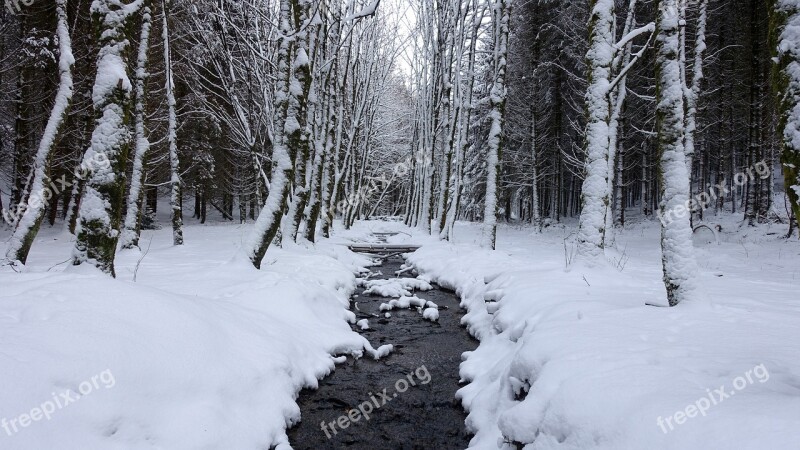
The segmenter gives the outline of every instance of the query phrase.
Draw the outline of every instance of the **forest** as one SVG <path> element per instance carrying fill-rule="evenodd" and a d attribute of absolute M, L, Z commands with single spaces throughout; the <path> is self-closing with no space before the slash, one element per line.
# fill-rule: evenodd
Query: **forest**
<path fill-rule="evenodd" d="M 388 311 L 418 308 L 425 320 L 443 325 L 453 313 L 452 335 L 465 331 L 477 342 L 452 369 L 434 368 L 467 384 L 446 395 L 469 415 L 455 421 L 466 442 L 414 444 L 416 448 L 619 448 L 705 448 L 702 432 L 719 437 L 753 416 L 736 409 L 702 430 L 674 427 L 687 402 L 706 414 L 696 397 L 721 383 L 719 373 L 738 374 L 747 369 L 773 376 L 773 398 L 748 387 L 754 405 L 788 411 L 797 406 L 800 365 L 788 362 L 799 348 L 764 349 L 795 338 L 800 315 L 791 301 L 797 291 L 800 206 L 800 0 L 3 0 L 0 27 L 0 320 L 25 321 L 28 297 L 42 298 L 41 315 L 73 314 L 84 318 L 60 326 L 92 340 L 110 332 L 103 327 L 80 331 L 95 313 L 135 335 L 159 322 L 152 343 L 170 341 L 172 323 L 203 316 L 230 347 L 250 339 L 269 349 L 273 365 L 263 369 L 253 348 L 210 351 L 199 359 L 219 372 L 201 388 L 211 392 L 237 375 L 221 367 L 247 361 L 245 370 L 284 384 L 262 391 L 251 378 L 244 385 L 266 398 L 281 393 L 275 410 L 253 408 L 248 417 L 270 423 L 260 435 L 230 436 L 223 421 L 209 439 L 175 443 L 180 424 L 153 425 L 144 405 L 105 438 L 87 430 L 108 415 L 96 408 L 71 432 L 67 422 L 32 439 L 3 426 L 17 448 L 40 448 L 69 435 L 91 448 L 140 448 L 144 438 L 125 426 L 150 427 L 161 448 L 282 448 L 305 431 L 288 432 L 300 419 L 298 391 L 316 386 L 344 356 L 386 358 L 403 345 L 371 347 L 370 324 L 355 319 L 390 320 Z M 568 384 L 586 368 L 565 363 L 596 351 L 621 380 L 632 380 L 638 363 L 621 349 L 641 337 L 657 355 L 647 362 L 652 379 L 672 383 L 682 370 L 696 375 L 669 392 L 636 387 L 638 405 L 659 424 L 638 425 L 629 417 L 619 435 L 610 435 L 591 408 L 609 401 L 621 408 L 620 391 L 601 392 L 612 376 L 588 376 L 597 391 L 583 408 L 572 403 L 581 388 Z M 757 437 L 778 447 L 796 437 L 797 411 L 768 437 L 728 435 L 735 448 L 756 448 Z M 78 341 L 49 330 L 26 344 L 71 355 Z M 29 366 L 0 363 L 8 371 L 58 372 L 65 362 L 43 353 Z M 4 399 L 24 412 L 54 388 L 38 376 L 38 389 Z M 719 361 L 692 359 L 691 332 L 673 329 L 697 322 L 697 344 L 719 349 Z M 105 368 L 130 341 L 119 334 L 89 361 Z M 719 342 L 737 331 L 715 319 L 715 313 L 751 327 L 751 343 Z M 636 323 L 667 333 L 677 359 L 672 362 Z M 370 296 L 397 298 L 364 317 L 357 298 Z M 446 308 L 413 292 L 452 290 L 456 302 Z M 201 343 L 187 343 L 158 352 L 164 361 Z M 403 255 L 392 279 L 375 268 Z M 190 320 L 183 333 L 202 334 L 206 328 Z M 15 336 L 37 335 L 41 323 L 26 331 L 5 330 Z M 67 379 L 91 374 L 72 363 Z M 158 364 L 145 363 L 140 376 L 151 377 Z M 301 328 L 322 329 L 313 340 Z M 188 295 L 203 297 L 202 307 L 189 302 Z M 134 303 L 146 296 L 149 313 Z M 226 298 L 239 298 L 234 313 Z M 190 406 L 175 398 L 175 410 Z M 404 448 L 401 439 L 385 448 Z"/>

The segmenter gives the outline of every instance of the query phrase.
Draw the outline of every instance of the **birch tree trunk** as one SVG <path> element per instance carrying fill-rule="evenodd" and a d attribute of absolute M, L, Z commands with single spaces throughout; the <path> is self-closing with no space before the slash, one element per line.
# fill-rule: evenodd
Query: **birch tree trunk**
<path fill-rule="evenodd" d="M 51 191 L 50 169 L 53 150 L 59 138 L 60 132 L 66 118 L 73 95 L 73 88 L 72 67 L 74 63 L 66 7 L 66 0 L 56 0 L 57 28 L 56 32 L 59 43 L 59 60 L 58 64 L 60 77 L 59 85 L 55 99 L 55 103 L 47 123 L 34 160 L 33 178 L 27 203 L 23 215 L 18 220 L 6 255 L 10 260 L 25 263 L 44 216 L 45 202 L 58 193 Z"/>

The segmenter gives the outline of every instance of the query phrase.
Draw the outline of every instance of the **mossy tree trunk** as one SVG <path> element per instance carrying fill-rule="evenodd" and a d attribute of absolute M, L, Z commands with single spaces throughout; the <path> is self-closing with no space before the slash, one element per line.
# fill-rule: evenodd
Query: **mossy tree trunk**
<path fill-rule="evenodd" d="M 781 156 L 787 195 L 796 221 L 800 222 L 800 34 L 796 31 L 800 25 L 800 5 L 793 1 L 783 0 L 771 0 L 770 33 L 770 44 L 775 53 L 773 73 L 773 87 L 779 107 L 778 133 L 781 138 L 782 151 Z"/>
<path fill-rule="evenodd" d="M 97 71 L 93 92 L 95 123 L 90 146 L 85 153 L 82 164 L 87 174 L 79 210 L 76 231 L 77 239 L 73 253 L 73 265 L 88 263 L 115 277 L 114 261 L 119 232 L 125 189 L 125 172 L 131 137 L 132 86 L 126 70 L 129 56 L 131 18 L 139 12 L 141 3 L 126 4 L 113 0 L 96 0 L 92 5 L 91 11 L 100 47 L 97 63 Z"/>

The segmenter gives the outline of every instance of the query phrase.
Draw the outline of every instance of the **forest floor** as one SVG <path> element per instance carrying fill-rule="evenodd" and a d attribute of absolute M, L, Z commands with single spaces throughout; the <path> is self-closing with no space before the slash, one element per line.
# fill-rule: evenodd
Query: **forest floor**
<path fill-rule="evenodd" d="M 501 226 L 496 253 L 477 248 L 478 226 L 459 222 L 453 243 L 444 243 L 395 222 L 362 222 L 318 245 L 270 249 L 261 272 L 254 269 L 239 254 L 251 225 L 187 225 L 185 246 L 172 248 L 170 229 L 144 232 L 141 250 L 118 254 L 116 281 L 87 267 L 70 267 L 71 236 L 52 228 L 41 231 L 24 274 L 0 267 L 0 443 L 0 448 L 39 450 L 45 448 L 115 449 L 288 449 L 286 428 L 308 419 L 289 432 L 294 440 L 305 428 L 332 448 L 359 448 L 369 434 L 402 429 L 405 416 L 440 406 L 449 430 L 418 427 L 419 435 L 435 433 L 454 447 L 496 448 L 530 444 L 526 449 L 794 448 L 800 437 L 800 325 L 800 242 L 783 240 L 784 227 L 740 228 L 731 217 L 716 242 L 709 232 L 696 236 L 701 297 L 676 308 L 662 308 L 665 296 L 661 275 L 657 223 L 632 225 L 618 235 L 605 265 L 590 268 L 574 260 L 574 227 L 558 225 L 539 231 L 526 227 Z M 372 261 L 347 250 L 343 244 L 367 240 L 376 232 L 398 232 L 388 242 L 424 245 L 408 257 L 420 278 L 456 292 L 464 311 L 443 291 L 430 291 L 441 308 L 438 323 L 423 320 L 417 311 L 391 311 L 392 319 L 369 318 L 370 332 L 354 323 L 388 299 L 355 297 L 359 309 L 350 300 Z M 376 409 L 370 419 L 328 440 L 319 422 L 337 420 L 379 390 L 391 388 L 401 379 L 417 381 L 393 405 Z M 464 419 L 456 406 L 425 395 L 456 392 L 460 378 L 465 383 L 455 396 L 467 410 L 466 429 L 475 435 L 467 438 L 452 422 Z M 358 370 L 374 373 L 371 384 L 349 384 Z M 444 330 L 458 335 L 445 356 L 443 346 Z M 325 405 L 330 393 L 347 384 L 344 397 Z M 477 346 L 456 323 L 463 312 L 462 323 L 480 342 Z M 397 267 L 382 270 L 388 278 Z"/>

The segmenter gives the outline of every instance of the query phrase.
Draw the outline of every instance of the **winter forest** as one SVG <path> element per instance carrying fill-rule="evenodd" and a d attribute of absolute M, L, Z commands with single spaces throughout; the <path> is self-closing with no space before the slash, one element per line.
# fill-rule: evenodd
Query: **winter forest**
<path fill-rule="evenodd" d="M 16 449 L 503 449 L 789 449 L 800 440 L 800 55 L 800 0 L 3 0 L 0 23 L 0 375 L 0 448 Z"/>

